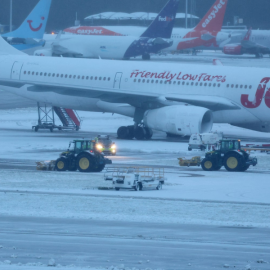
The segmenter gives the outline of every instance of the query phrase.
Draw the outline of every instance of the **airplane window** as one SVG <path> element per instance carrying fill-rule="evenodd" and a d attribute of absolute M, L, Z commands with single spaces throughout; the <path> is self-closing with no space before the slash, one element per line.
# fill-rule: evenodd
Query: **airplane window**
<path fill-rule="evenodd" d="M 149 81 L 151 80 L 147 80 L 147 83 L 151 82 Z"/>
<path fill-rule="evenodd" d="M 195 84 L 192 82 L 191 85 L 192 86 Z"/>
<path fill-rule="evenodd" d="M 252 86 L 250 84 L 249 89 L 252 89 Z"/>
<path fill-rule="evenodd" d="M 200 83 L 200 86 L 204 85 L 202 84 L 204 83 Z"/>
<path fill-rule="evenodd" d="M 213 87 L 216 87 L 216 84 L 213 84 Z"/>
<path fill-rule="evenodd" d="M 40 75 L 41 76 L 44 74 L 41 72 Z"/>
<path fill-rule="evenodd" d="M 26 71 L 24 71 L 24 74 L 26 74 Z"/>
<path fill-rule="evenodd" d="M 96 80 L 99 78 L 95 77 L 95 81 Z"/>
<path fill-rule="evenodd" d="M 39 75 L 38 71 L 37 73 L 36 71 L 36 75 Z"/>
<path fill-rule="evenodd" d="M 59 75 L 58 73 L 56 77 L 59 77 Z"/>
<path fill-rule="evenodd" d="M 240 85 L 241 90 L 243 87 L 243 85 Z"/>
<path fill-rule="evenodd" d="M 247 89 L 247 85 L 245 85 L 245 89 Z"/>
<path fill-rule="evenodd" d="M 69 75 L 70 80 L 72 77 L 72 75 Z"/>
<path fill-rule="evenodd" d="M 47 76 L 47 73 L 44 73 L 44 76 Z"/>
<path fill-rule="evenodd" d="M 102 77 L 99 77 L 99 80 L 102 80 Z"/>
<path fill-rule="evenodd" d="M 90 80 L 93 80 L 93 76 L 92 77 L 91 75 Z"/>
<path fill-rule="evenodd" d="M 53 72 L 52 77 L 55 77 L 55 73 L 54 74 Z"/>
<path fill-rule="evenodd" d="M 157 83 L 160 81 L 156 80 L 156 84 Z"/>
<path fill-rule="evenodd" d="M 182 85 L 185 85 L 185 82 L 183 82 Z"/>
<path fill-rule="evenodd" d="M 173 83 L 171 82 L 170 80 L 169 84 Z"/>
<path fill-rule="evenodd" d="M 173 84 L 176 84 L 176 81 L 174 81 Z"/>
<path fill-rule="evenodd" d="M 189 85 L 188 81 L 186 84 L 187 85 Z"/>
<path fill-rule="evenodd" d="M 207 86 L 207 83 L 205 83 L 204 86 Z"/>
<path fill-rule="evenodd" d="M 167 84 L 167 81 L 165 81 L 164 84 Z"/>
<path fill-rule="evenodd" d="M 143 79 L 142 82 L 145 83 L 145 79 Z"/>
<path fill-rule="evenodd" d="M 164 81 L 160 80 L 160 84 L 164 83 L 162 82 Z"/>
<path fill-rule="evenodd" d="M 154 80 L 152 80 L 151 83 L 154 83 Z"/>
<path fill-rule="evenodd" d="M 229 84 L 227 84 L 227 87 L 229 87 Z"/>
<path fill-rule="evenodd" d="M 238 88 L 238 85 L 236 85 L 236 88 Z"/>
<path fill-rule="evenodd" d="M 77 79 L 80 79 L 80 75 L 78 75 Z"/>
<path fill-rule="evenodd" d="M 220 84 L 218 84 L 218 87 L 220 87 Z"/>
<path fill-rule="evenodd" d="M 89 76 L 86 76 L 86 80 L 89 80 Z"/>
<path fill-rule="evenodd" d="M 63 76 L 65 75 L 61 74 L 61 78 L 63 78 Z"/>
<path fill-rule="evenodd" d="M 234 88 L 234 84 L 233 85 L 232 83 L 231 88 Z"/>
<path fill-rule="evenodd" d="M 194 85 L 198 86 L 198 82 Z"/>
<path fill-rule="evenodd" d="M 180 83 L 182 82 L 178 81 L 178 85 L 182 84 Z"/>
<path fill-rule="evenodd" d="M 48 75 L 50 78 L 51 74 L 51 73 L 49 73 Z"/>
<path fill-rule="evenodd" d="M 36 72 L 32 72 L 32 75 L 36 74 L 34 73 Z"/>
<path fill-rule="evenodd" d="M 134 82 L 136 82 L 136 79 L 134 79 Z"/>
<path fill-rule="evenodd" d="M 73 75 L 73 79 L 76 79 L 76 75 Z"/>
<path fill-rule="evenodd" d="M 28 71 L 28 75 L 30 75 L 30 71 Z"/>
<path fill-rule="evenodd" d="M 141 81 L 139 78 L 138 82 L 140 83 Z"/>
<path fill-rule="evenodd" d="M 110 81 L 110 78 L 108 78 L 108 81 Z"/>
<path fill-rule="evenodd" d="M 104 77 L 103 80 L 106 81 L 106 77 Z"/>
<path fill-rule="evenodd" d="M 82 76 L 82 80 L 84 80 L 84 78 L 86 77 Z"/>

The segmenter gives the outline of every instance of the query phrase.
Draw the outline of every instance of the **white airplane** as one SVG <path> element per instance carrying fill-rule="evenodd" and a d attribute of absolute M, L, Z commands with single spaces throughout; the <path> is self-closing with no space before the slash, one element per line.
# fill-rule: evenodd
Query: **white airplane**
<path fill-rule="evenodd" d="M 218 49 L 222 50 L 219 45 L 223 42 L 229 39 L 231 33 L 221 32 L 221 30 L 228 1 L 229 0 L 216 0 L 215 2 L 208 12 L 199 23 L 196 27 L 192 29 L 174 28 L 172 34 L 171 38 L 173 41 L 173 45 L 163 50 L 164 51 L 175 51 L 193 48 L 194 50 L 198 49 L 209 50 Z M 123 26 L 108 26 L 104 27 L 98 26 L 80 26 L 68 28 L 64 30 L 65 33 L 80 36 L 95 36 L 99 38 L 103 36 L 109 36 L 113 37 L 121 35 L 134 36 L 132 35 L 139 36 L 145 31 L 145 27 Z"/>
<path fill-rule="evenodd" d="M 223 50 L 224 54 L 233 55 L 254 54 L 257 58 L 262 58 L 264 54 L 270 54 L 270 31 L 260 30 L 252 31 L 251 27 L 242 40 L 239 41 L 239 38 L 243 37 L 243 31 L 241 36 L 241 32 L 232 36 L 228 42 L 224 42 L 224 45 L 222 45 Z"/>
<path fill-rule="evenodd" d="M 228 123 L 236 126 L 264 132 L 270 132 L 270 82 L 269 69 L 214 66 L 188 65 L 177 63 L 138 62 L 122 61 L 40 57 L 29 56 L 13 48 L 0 37 L 0 85 L 1 89 L 38 102 L 43 102 L 55 106 L 86 111 L 115 113 L 133 118 L 134 125 L 119 127 L 118 136 L 123 139 L 127 138 L 148 139 L 152 136 L 152 129 L 183 136 L 198 133 L 207 133 L 211 131 L 213 123 Z"/>
<path fill-rule="evenodd" d="M 139 36 L 130 36 L 118 35 L 113 37 L 109 36 L 96 36 L 74 35 L 59 35 L 56 40 L 52 43 L 52 47 L 48 49 L 39 50 L 35 52 L 35 56 L 62 56 L 86 58 L 118 59 L 130 59 L 131 57 L 142 56 L 143 59 L 150 60 L 150 53 L 157 53 L 166 48 L 171 46 L 173 42 L 170 40 L 175 21 L 176 14 L 179 3 L 179 0 L 169 0 L 157 17 L 147 29 Z"/>

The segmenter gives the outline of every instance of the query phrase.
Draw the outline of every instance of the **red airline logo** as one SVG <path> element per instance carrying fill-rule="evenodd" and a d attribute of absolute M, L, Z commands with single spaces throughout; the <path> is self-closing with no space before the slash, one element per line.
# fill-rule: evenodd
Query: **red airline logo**
<path fill-rule="evenodd" d="M 32 20 L 28 20 L 27 22 L 29 25 L 30 29 L 34 32 L 35 32 L 39 31 L 42 27 L 43 24 L 42 23 L 36 28 L 33 27 L 32 24 L 33 21 Z M 43 17 L 41 17 L 41 20 L 45 20 L 45 18 Z"/>
<path fill-rule="evenodd" d="M 264 94 L 266 89 L 266 85 L 270 82 L 270 78 L 268 77 L 262 79 L 257 89 L 254 100 L 253 101 L 249 101 L 249 95 L 245 94 L 241 96 L 241 102 L 244 107 L 252 109 L 257 108 L 261 105 L 263 98 L 265 98 L 265 103 L 269 109 L 270 107 L 270 88 L 268 88 L 266 93 L 264 97 Z"/>

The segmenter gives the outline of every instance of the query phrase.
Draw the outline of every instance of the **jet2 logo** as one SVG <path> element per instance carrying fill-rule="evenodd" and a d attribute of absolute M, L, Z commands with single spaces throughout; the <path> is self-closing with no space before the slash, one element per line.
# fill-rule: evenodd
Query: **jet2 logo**
<path fill-rule="evenodd" d="M 270 82 L 270 78 L 268 77 L 262 79 L 258 87 L 255 95 L 255 99 L 253 101 L 249 101 L 249 95 L 245 94 L 241 96 L 241 102 L 244 107 L 251 109 L 257 108 L 261 105 L 263 98 L 265 98 L 265 103 L 269 109 L 270 107 L 270 88 L 268 88 L 266 93 L 264 97 L 264 95 L 266 89 L 266 85 Z"/>
<path fill-rule="evenodd" d="M 209 23 L 215 18 L 216 18 L 216 15 L 222 8 L 226 3 L 224 0 L 220 0 L 220 3 L 214 6 L 214 8 L 208 17 L 204 22 L 202 25 L 203 28 L 206 28 Z"/>
<path fill-rule="evenodd" d="M 28 20 L 27 22 L 29 25 L 30 29 L 34 32 L 35 32 L 39 31 L 42 27 L 43 24 L 41 22 L 40 25 L 36 28 L 35 29 L 32 25 L 33 20 L 32 22 L 32 20 Z M 41 20 L 45 20 L 45 18 L 43 17 L 41 17 Z"/>
<path fill-rule="evenodd" d="M 159 21 L 164 22 L 169 22 L 173 21 L 174 17 L 164 17 L 164 18 L 160 16 L 159 17 Z"/>

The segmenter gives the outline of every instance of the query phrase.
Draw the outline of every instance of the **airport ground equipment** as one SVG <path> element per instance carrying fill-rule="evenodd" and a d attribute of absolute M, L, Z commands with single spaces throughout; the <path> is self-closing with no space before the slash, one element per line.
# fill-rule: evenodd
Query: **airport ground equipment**
<path fill-rule="evenodd" d="M 179 165 L 182 167 L 187 167 L 194 166 L 192 167 L 196 166 L 200 167 L 201 165 L 201 157 L 199 156 L 195 156 L 197 157 L 193 157 L 189 159 L 187 158 L 181 158 L 177 159 L 179 160 Z"/>
<path fill-rule="evenodd" d="M 160 190 L 166 179 L 165 176 L 164 168 L 139 167 L 124 167 L 114 168 L 108 168 L 104 175 L 104 179 L 107 181 L 112 181 L 113 188 L 118 191 L 121 189 L 128 189 L 132 190 L 139 191 L 146 189 L 153 189 Z"/>
<path fill-rule="evenodd" d="M 50 160 L 52 161 L 44 161 L 36 162 L 37 168 L 37 170 L 48 171 L 53 171 L 55 168 L 55 160 Z"/>
<path fill-rule="evenodd" d="M 58 107 L 53 107 L 38 102 L 37 104 L 38 110 L 38 124 L 34 126 L 31 128 L 37 132 L 42 129 L 49 129 L 52 133 L 54 129 L 63 130 L 79 130 L 81 126 L 82 121 L 76 111 L 69 109 Z M 62 126 L 58 125 L 55 124 L 55 114 L 58 116 L 63 125 Z"/>
<path fill-rule="evenodd" d="M 210 133 L 196 134 L 192 134 L 190 138 L 189 143 L 188 150 L 191 151 L 194 149 L 199 149 L 202 151 L 206 150 L 209 151 L 211 150 L 219 144 L 219 141 L 223 139 L 223 133 L 219 133 L 215 132 L 216 133 Z"/>
<path fill-rule="evenodd" d="M 75 171 L 79 170 L 81 172 L 101 172 L 105 168 L 106 164 L 112 164 L 112 161 L 106 158 L 105 158 L 103 154 L 96 150 L 96 141 L 90 140 L 75 140 L 70 143 L 68 150 L 60 154 L 60 157 L 56 160 L 55 169 L 58 171 Z"/>
<path fill-rule="evenodd" d="M 96 146 L 97 150 L 105 155 L 116 155 L 116 144 L 111 140 L 109 135 L 98 135 L 96 139 Z"/>
<path fill-rule="evenodd" d="M 236 171 L 246 171 L 251 165 L 256 166 L 257 164 L 257 158 L 253 158 L 245 151 L 241 149 L 241 144 L 240 140 L 221 140 L 219 145 L 217 149 L 213 151 L 206 153 L 205 157 L 201 163 L 203 170 L 208 171 L 215 171 L 219 170 L 223 165 L 226 169 L 226 170 L 231 172 Z"/>

